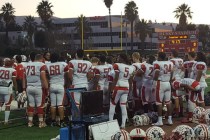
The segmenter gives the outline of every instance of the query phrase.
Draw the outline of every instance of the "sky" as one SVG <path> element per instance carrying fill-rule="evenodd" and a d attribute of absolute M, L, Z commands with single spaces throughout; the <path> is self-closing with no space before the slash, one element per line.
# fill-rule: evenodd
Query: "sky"
<path fill-rule="evenodd" d="M 156 22 L 160 23 L 165 22 L 169 22 L 178 23 L 178 19 L 174 18 L 174 15 L 173 11 L 179 6 L 184 3 L 191 7 L 191 11 L 193 12 L 191 20 L 188 20 L 189 23 L 198 24 L 210 24 L 210 19 L 208 14 L 210 14 L 210 0 L 133 0 L 137 5 L 140 19 L 151 20 L 152 22 Z M 62 18 L 66 18 L 77 17 L 81 14 L 87 17 L 92 16 L 101 16 L 108 15 L 108 10 L 105 5 L 103 0 L 48 0 L 53 6 L 52 10 L 54 11 L 54 16 Z M 36 8 L 41 0 L 0 0 L 0 7 L 8 2 L 13 4 L 12 5 L 15 9 L 15 15 L 18 16 L 28 16 L 26 15 L 38 16 L 36 12 Z M 124 14 L 124 6 L 131 0 L 113 0 L 113 4 L 111 8 L 112 15 L 117 15 Z"/>

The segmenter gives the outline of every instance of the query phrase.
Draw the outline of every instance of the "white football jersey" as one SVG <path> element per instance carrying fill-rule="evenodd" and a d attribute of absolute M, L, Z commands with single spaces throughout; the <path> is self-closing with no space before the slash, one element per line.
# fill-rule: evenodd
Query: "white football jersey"
<path fill-rule="evenodd" d="M 95 67 L 94 72 L 95 75 L 99 75 L 100 77 L 99 81 L 99 85 L 104 85 L 106 80 L 107 80 L 108 74 L 111 69 L 109 69 L 111 68 L 107 66 L 109 65 L 99 65 Z"/>
<path fill-rule="evenodd" d="M 144 79 L 153 80 L 153 72 L 154 68 L 153 65 L 147 63 L 143 63 L 145 64 L 142 64 L 140 70 L 143 71 L 144 75 L 143 76 Z"/>
<path fill-rule="evenodd" d="M 207 68 L 207 66 L 205 62 L 197 62 L 193 65 L 192 69 L 193 75 L 193 79 L 196 79 L 198 72 L 198 71 L 202 71 L 202 75 L 199 82 L 200 82 L 200 83 L 202 87 L 205 86 L 206 88 L 207 85 L 205 79 Z"/>
<path fill-rule="evenodd" d="M 113 65 L 114 71 L 119 73 L 119 76 L 116 86 L 123 87 L 129 87 L 129 83 L 128 80 L 133 73 L 134 72 L 133 67 L 130 66 L 122 63 L 116 63 Z"/>
<path fill-rule="evenodd" d="M 182 70 L 183 63 L 183 59 L 179 58 L 173 58 L 169 60 L 174 64 L 173 74 L 173 78 L 178 79 L 179 79 L 184 76 L 181 74 Z"/>
<path fill-rule="evenodd" d="M 88 84 L 87 73 L 91 70 L 92 64 L 91 62 L 84 60 L 71 60 L 69 63 L 69 68 L 73 70 L 73 83 L 72 83 L 73 85 L 84 84 Z"/>
<path fill-rule="evenodd" d="M 133 63 L 132 65 L 134 72 L 136 72 L 141 69 L 141 65 L 144 63 Z M 136 76 L 135 75 L 133 80 L 137 82 L 137 83 L 141 83 L 142 81 L 142 77 Z"/>
<path fill-rule="evenodd" d="M 94 70 L 96 66 L 92 66 L 89 72 L 94 75 L 93 76 L 90 80 L 89 78 L 88 85 L 88 90 L 92 90 L 94 85 L 94 77 L 95 75 Z"/>
<path fill-rule="evenodd" d="M 15 69 L 14 68 L 4 67 L 0 67 L 0 88 L 3 87 L 9 87 L 13 84 L 12 79 L 12 78 L 17 76 L 17 73 Z"/>
<path fill-rule="evenodd" d="M 69 68 L 67 64 L 68 63 L 62 62 L 57 62 L 53 63 L 46 63 L 47 69 L 49 73 L 50 79 L 50 85 L 56 84 L 57 85 L 64 85 L 64 76 L 65 72 L 68 72 Z"/>
<path fill-rule="evenodd" d="M 115 72 L 113 68 L 108 74 L 108 82 L 112 83 L 113 82 L 115 77 Z"/>
<path fill-rule="evenodd" d="M 27 85 L 28 86 L 39 86 L 43 85 L 41 83 L 41 77 L 40 79 L 41 72 L 46 72 L 47 70 L 46 65 L 44 63 L 40 62 L 29 62 L 31 63 L 27 63 L 25 73 L 26 73 Z"/>
<path fill-rule="evenodd" d="M 180 88 L 180 84 L 185 84 L 194 88 L 199 85 L 199 83 L 193 79 L 189 78 L 185 78 L 177 80 L 176 80 L 172 83 L 172 87 L 177 90 L 178 89 Z"/>
<path fill-rule="evenodd" d="M 113 65 L 109 64 L 105 64 L 109 67 L 109 71 L 113 70 Z"/>
<path fill-rule="evenodd" d="M 193 60 L 194 61 L 185 61 L 184 63 L 184 67 L 187 71 L 188 73 L 187 77 L 188 75 L 188 78 L 193 78 L 193 74 L 192 69 L 193 65 L 197 62 Z"/>
<path fill-rule="evenodd" d="M 153 64 L 155 72 L 156 70 L 160 71 L 158 79 L 159 80 L 163 82 L 169 82 L 171 77 L 171 73 L 173 69 L 173 63 L 169 61 L 155 61 Z"/>

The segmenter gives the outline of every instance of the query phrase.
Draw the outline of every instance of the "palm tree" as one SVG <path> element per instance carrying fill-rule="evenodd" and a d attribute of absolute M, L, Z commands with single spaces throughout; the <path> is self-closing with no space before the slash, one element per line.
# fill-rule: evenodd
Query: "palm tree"
<path fill-rule="evenodd" d="M 37 7 L 37 12 L 46 28 L 49 30 L 51 26 L 52 21 L 51 20 L 52 17 L 54 13 L 53 12 L 51 8 L 53 7 L 53 5 L 47 1 L 42 0 Z"/>
<path fill-rule="evenodd" d="M 138 10 L 137 12 L 138 8 L 139 7 L 137 7 L 135 2 L 133 1 L 131 1 L 127 3 L 125 7 L 125 12 L 124 10 L 125 14 L 125 17 L 130 21 L 131 25 L 131 50 L 133 50 L 133 30 L 134 22 L 138 15 Z"/>
<path fill-rule="evenodd" d="M 0 10 L 1 11 L 3 12 L 1 14 L 5 23 L 6 31 L 6 44 L 7 46 L 9 42 L 8 33 L 8 28 L 10 23 L 14 23 L 15 21 L 14 17 L 15 19 L 14 12 L 15 14 L 15 10 L 12 5 L 13 4 L 7 3 L 5 3 L 5 6 L 4 4 Z"/>
<path fill-rule="evenodd" d="M 36 30 L 37 26 L 37 22 L 36 22 L 34 17 L 32 16 L 28 16 L 23 20 L 25 20 L 23 24 L 23 28 L 26 32 L 27 30 L 27 35 L 28 41 L 30 46 L 32 46 L 32 37 L 34 33 Z"/>
<path fill-rule="evenodd" d="M 148 34 L 151 34 L 151 31 L 150 26 L 149 26 L 147 21 L 143 19 L 141 20 L 139 20 L 135 25 L 135 31 L 139 36 L 140 41 L 141 39 L 141 48 L 143 52 L 144 50 L 145 44 L 145 40 Z"/>
<path fill-rule="evenodd" d="M 186 4 L 185 3 L 177 7 L 175 11 L 172 12 L 175 13 L 175 18 L 179 19 L 179 25 L 177 26 L 177 30 L 186 30 L 187 22 L 187 18 L 190 18 L 191 20 L 192 16 L 191 14 L 194 12 L 191 12 L 190 7 Z"/>
<path fill-rule="evenodd" d="M 113 4 L 113 0 L 104 0 L 104 2 L 109 11 L 109 15 L 110 27 L 111 43 L 111 47 L 113 50 L 113 44 L 112 31 L 112 27 L 111 14 L 111 5 Z"/>
<path fill-rule="evenodd" d="M 76 26 L 74 30 L 77 32 L 80 38 L 81 42 L 81 48 L 82 46 L 82 41 L 83 43 L 82 38 L 82 31 L 83 33 L 84 38 L 88 39 L 86 38 L 88 38 L 86 33 L 90 32 L 89 33 L 92 31 L 91 27 L 90 27 L 86 17 L 82 15 L 80 15 L 77 19 L 77 21 L 75 21 L 75 26 Z"/>

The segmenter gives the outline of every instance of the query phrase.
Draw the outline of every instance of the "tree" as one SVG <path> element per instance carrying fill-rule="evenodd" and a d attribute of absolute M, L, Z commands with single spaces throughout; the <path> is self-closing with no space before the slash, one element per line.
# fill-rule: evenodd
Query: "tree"
<path fill-rule="evenodd" d="M 127 3 L 124 9 L 125 9 L 124 14 L 125 12 L 125 17 L 130 21 L 131 25 L 131 50 L 133 50 L 133 32 L 134 22 L 136 19 L 138 15 L 138 10 L 137 12 L 138 8 L 139 7 L 137 7 L 135 2 L 133 1 L 131 1 Z"/>
<path fill-rule="evenodd" d="M 47 45 L 48 47 L 48 42 L 46 36 L 46 32 L 45 32 L 41 30 L 40 31 L 36 31 L 34 37 L 34 42 L 36 47 L 45 48 L 46 48 Z"/>
<path fill-rule="evenodd" d="M 202 43 L 203 48 L 201 49 L 205 50 L 206 48 L 206 46 L 209 41 L 209 36 L 210 38 L 209 34 L 210 30 L 208 25 L 202 25 L 202 24 L 197 27 L 197 28 L 199 32 L 199 35 L 198 39 L 199 37 L 199 42 L 203 42 Z"/>
<path fill-rule="evenodd" d="M 14 17 L 15 19 L 14 12 L 15 14 L 15 10 L 12 5 L 13 4 L 7 3 L 5 3 L 5 6 L 4 4 L 0 10 L 1 11 L 3 12 L 1 14 L 5 23 L 6 36 L 5 40 L 6 38 L 5 42 L 8 47 L 9 43 L 8 30 L 9 24 L 10 24 L 15 21 Z"/>
<path fill-rule="evenodd" d="M 23 28 L 26 32 L 27 30 L 27 38 L 30 46 L 32 46 L 32 37 L 34 33 L 36 30 L 37 26 L 37 22 L 36 22 L 34 17 L 32 16 L 28 16 L 23 20 L 25 20 L 23 24 Z"/>
<path fill-rule="evenodd" d="M 52 19 L 51 19 L 54 13 L 53 12 L 51 8 L 53 7 L 53 5 L 47 1 L 42 0 L 37 7 L 37 12 L 46 28 L 49 30 L 52 26 Z"/>
<path fill-rule="evenodd" d="M 104 2 L 109 11 L 109 17 L 110 25 L 110 29 L 111 43 L 111 47 L 113 50 L 113 44 L 112 31 L 112 26 L 111 13 L 111 5 L 113 4 L 113 0 L 104 0 Z"/>
<path fill-rule="evenodd" d="M 3 17 L 1 13 L 0 16 L 0 31 L 4 31 L 4 25 L 2 19 Z"/>
<path fill-rule="evenodd" d="M 187 25 L 187 30 L 190 31 L 195 31 L 196 29 L 196 25 L 191 23 Z"/>
<path fill-rule="evenodd" d="M 135 31 L 139 36 L 140 41 L 141 39 L 141 47 L 142 51 L 144 51 L 145 45 L 145 40 L 147 36 L 147 35 L 152 33 L 152 30 L 151 30 L 149 25 L 148 24 L 146 20 L 142 19 L 143 20 L 139 20 L 135 25 Z"/>
<path fill-rule="evenodd" d="M 192 16 L 193 11 L 192 13 L 189 6 L 188 8 L 188 5 L 184 3 L 184 4 L 181 5 L 177 7 L 175 11 L 172 12 L 175 13 L 175 18 L 179 19 L 179 24 L 177 26 L 177 30 L 182 30 L 180 31 L 186 30 L 187 24 L 187 18 L 190 18 L 191 20 Z"/>
<path fill-rule="evenodd" d="M 74 30 L 76 31 L 80 38 L 81 42 L 81 48 L 82 46 L 82 27 L 83 29 L 83 38 L 87 39 L 88 38 L 87 34 L 89 31 L 89 34 L 92 30 L 88 23 L 88 22 L 85 16 L 81 15 L 77 18 L 77 21 L 75 21 L 75 29 Z"/>

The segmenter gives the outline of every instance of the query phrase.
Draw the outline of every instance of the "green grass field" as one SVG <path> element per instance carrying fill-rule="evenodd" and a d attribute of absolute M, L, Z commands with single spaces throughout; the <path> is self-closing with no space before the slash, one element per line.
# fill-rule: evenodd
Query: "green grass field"
<path fill-rule="evenodd" d="M 26 124 L 26 120 L 25 119 L 22 119 L 18 120 L 12 120 L 10 124 L 9 125 L 5 125 L 1 123 L 0 124 L 0 140 L 49 140 L 52 138 L 56 137 L 59 133 L 59 127 L 51 127 L 49 126 L 45 128 L 38 128 L 38 126 L 35 126 L 31 128 L 28 128 Z M 25 111 L 23 110 L 21 111 L 11 111 L 10 118 L 11 119 L 23 117 L 25 116 Z M 206 81 L 208 85 L 205 92 L 206 94 L 209 90 L 210 92 L 210 78 L 206 80 Z M 3 121 L 4 119 L 4 112 L 0 112 L 0 121 Z M 208 71 L 207 74 L 210 74 L 210 71 Z"/>
<path fill-rule="evenodd" d="M 206 79 L 206 81 L 208 86 L 205 91 L 206 94 L 209 90 L 210 92 L 210 78 Z M 210 75 L 210 70 L 209 71 L 208 69 L 207 74 Z"/>
<path fill-rule="evenodd" d="M 20 110 L 16 111 L 11 111 L 10 117 L 11 121 L 8 125 L 4 125 L 3 123 L 0 123 L 0 140 L 49 140 L 52 138 L 56 137 L 59 133 L 59 127 L 52 127 L 48 126 L 44 128 L 39 128 L 37 123 L 37 125 L 30 128 L 28 127 L 27 126 L 26 120 L 24 116 L 25 116 L 25 110 Z M 0 121 L 3 121 L 4 119 L 4 111 L 0 112 Z M 17 120 L 12 120 L 17 118 L 21 118 Z"/>

